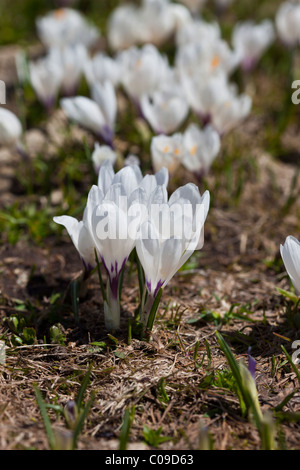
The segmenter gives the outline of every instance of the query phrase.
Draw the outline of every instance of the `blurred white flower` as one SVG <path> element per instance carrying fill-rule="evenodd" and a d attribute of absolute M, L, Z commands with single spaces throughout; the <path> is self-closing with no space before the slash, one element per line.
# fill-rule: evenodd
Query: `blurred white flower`
<path fill-rule="evenodd" d="M 143 0 L 142 4 L 138 7 L 130 3 L 115 8 L 109 18 L 107 31 L 108 41 L 111 48 L 115 51 L 121 51 L 136 45 L 142 45 L 147 43 L 151 43 L 159 46 L 166 40 L 179 28 L 190 19 L 189 12 L 181 5 L 174 4 L 167 0 Z"/>
<path fill-rule="evenodd" d="M 118 54 L 117 59 L 120 69 L 120 81 L 126 92 L 131 98 L 131 99 L 137 103 L 140 101 L 142 95 L 145 94 L 150 93 L 157 89 L 163 79 L 164 79 L 168 69 L 168 65 L 167 58 L 161 55 L 157 48 L 153 45 L 147 44 L 140 48 L 132 47 Z"/>
<path fill-rule="evenodd" d="M 300 39 L 300 4 L 292 2 L 287 1 L 282 3 L 279 7 L 276 13 L 275 21 L 278 34 L 281 40 L 285 45 L 289 47 L 293 47 L 299 45 Z"/>
<path fill-rule="evenodd" d="M 183 148 L 182 135 L 181 133 L 177 133 L 171 136 L 162 135 L 154 136 L 151 141 L 151 156 L 153 167 L 155 171 L 159 171 L 161 168 L 166 167 L 170 174 L 174 173 L 181 163 L 184 152 Z"/>
<path fill-rule="evenodd" d="M 156 134 L 169 134 L 175 132 L 185 120 L 189 112 L 189 106 L 180 86 L 170 82 L 168 82 L 168 86 L 164 86 L 161 88 L 148 95 L 143 95 L 140 102 L 142 114 Z"/>
<path fill-rule="evenodd" d="M 183 140 L 184 152 L 182 160 L 182 164 L 190 171 L 201 176 L 205 175 L 208 171 L 212 163 L 220 151 L 221 141 L 218 133 L 212 126 L 208 125 L 201 129 L 197 126 L 198 125 L 191 123 L 183 134 Z"/>
<path fill-rule="evenodd" d="M 207 44 L 211 43 L 221 38 L 221 32 L 219 24 L 216 22 L 207 22 L 202 19 L 193 19 L 193 20 L 185 24 L 177 31 L 176 36 L 176 44 L 178 47 L 183 46 L 189 43 L 194 43 L 203 42 Z"/>
<path fill-rule="evenodd" d="M 196 42 L 189 42 L 177 49 L 176 58 L 176 67 L 181 77 L 193 77 L 199 81 L 199 77 L 214 75 L 220 73 L 225 73 L 228 75 L 238 66 L 238 57 L 235 51 L 231 50 L 227 42 L 221 39 L 217 39 L 213 41 L 199 40 Z"/>
<path fill-rule="evenodd" d="M 218 105 L 224 103 L 228 96 L 228 83 L 226 73 L 218 74 L 207 77 L 204 76 L 201 80 L 199 78 L 185 74 L 182 75 L 181 80 L 182 86 L 187 100 L 190 106 L 195 113 L 206 122 L 209 121 L 214 110 Z"/>
<path fill-rule="evenodd" d="M 102 53 L 98 53 L 92 58 L 87 61 L 84 65 L 84 73 L 88 83 L 91 87 L 95 82 L 105 83 L 103 82 L 110 81 L 115 87 L 118 85 L 120 78 L 120 74 L 119 65 L 116 60 Z"/>
<path fill-rule="evenodd" d="M 92 154 L 92 160 L 94 167 L 96 173 L 98 174 L 101 166 L 102 165 L 104 161 L 109 160 L 114 165 L 116 161 L 117 157 L 117 155 L 115 151 L 109 146 L 105 145 L 101 145 L 97 142 L 96 141 L 94 148 L 94 150 Z"/>
<path fill-rule="evenodd" d="M 63 79 L 63 71 L 59 63 L 53 56 L 49 54 L 43 58 L 33 62 L 34 61 L 29 62 L 29 75 L 31 84 L 39 100 L 47 110 L 51 110 L 55 105 L 56 101 Z"/>
<path fill-rule="evenodd" d="M 98 83 L 93 85 L 92 92 L 92 99 L 83 96 L 79 96 L 71 98 L 63 98 L 60 102 L 62 107 L 69 119 L 74 121 L 78 124 L 90 130 L 98 136 L 101 136 L 106 143 L 112 146 L 112 142 L 114 137 L 114 129 L 117 109 L 115 92 L 111 82 L 105 82 L 104 85 Z"/>
<path fill-rule="evenodd" d="M 0 145 L 7 146 L 18 146 L 22 135 L 22 126 L 21 122 L 17 116 L 11 111 L 5 108 L 0 107 Z"/>
<path fill-rule="evenodd" d="M 251 21 L 240 22 L 235 25 L 232 36 L 232 43 L 244 70 L 251 70 L 257 63 L 267 48 L 271 45 L 275 38 L 275 33 L 273 24 L 271 20 L 265 20 L 258 25 Z"/>
<path fill-rule="evenodd" d="M 37 18 L 36 22 L 38 34 L 43 44 L 48 48 L 56 46 L 57 47 L 64 47 L 68 45 L 82 44 L 88 48 L 94 45 L 100 35 L 100 31 L 95 26 L 91 25 L 83 15 L 78 11 L 71 8 L 62 8 L 50 12 L 45 16 Z"/>
<path fill-rule="evenodd" d="M 182 16 L 183 12 L 176 9 L 176 5 L 172 4 L 169 0 L 144 0 L 140 12 L 140 16 L 141 26 L 140 30 L 141 38 L 141 42 L 148 42 L 159 46 L 164 42 L 172 35 L 176 28 L 180 24 L 180 20 L 185 20 Z"/>
<path fill-rule="evenodd" d="M 211 123 L 221 136 L 227 133 L 240 124 L 250 113 L 252 106 L 252 100 L 250 96 L 244 93 L 238 95 L 237 89 L 233 83 L 229 88 L 228 98 L 222 103 L 217 106 L 212 110 L 211 119 Z"/>
<path fill-rule="evenodd" d="M 170 3 L 169 8 L 170 13 L 173 17 L 174 23 L 174 29 L 173 33 L 177 34 L 184 27 L 192 22 L 192 16 L 188 8 L 187 8 L 183 5 L 172 3 Z"/>
<path fill-rule="evenodd" d="M 247 117 L 250 112 L 252 105 L 252 99 L 246 94 L 238 95 L 238 90 L 235 84 L 229 82 L 226 74 L 218 74 L 207 78 L 203 80 L 191 79 L 185 76 L 182 82 L 186 95 L 188 101 L 191 107 L 198 116 L 202 119 L 204 123 L 211 123 L 219 133 L 221 135 L 227 132 L 240 123 L 243 119 Z"/>
<path fill-rule="evenodd" d="M 138 32 L 140 25 L 139 9 L 135 5 L 129 4 L 121 5 L 114 9 L 108 20 L 107 29 L 107 36 L 109 45 L 112 50 L 117 51 L 124 50 L 134 45 L 139 43 L 139 36 Z"/>
<path fill-rule="evenodd" d="M 205 4 L 207 0 L 179 0 L 182 2 L 180 3 L 184 3 L 193 13 L 195 13 L 202 9 L 202 8 Z"/>
<path fill-rule="evenodd" d="M 288 236 L 285 241 L 284 245 L 280 245 L 281 256 L 285 266 L 285 268 L 291 280 L 297 294 L 300 295 L 300 242 L 296 238 L 292 236 Z"/>
<path fill-rule="evenodd" d="M 88 59 L 88 54 L 86 48 L 80 44 L 75 44 L 77 45 L 58 48 L 50 48 L 49 53 L 49 60 L 52 60 L 60 69 L 62 73 L 61 88 L 61 92 L 63 96 L 74 96 L 78 88 L 83 71 L 84 65 Z"/>

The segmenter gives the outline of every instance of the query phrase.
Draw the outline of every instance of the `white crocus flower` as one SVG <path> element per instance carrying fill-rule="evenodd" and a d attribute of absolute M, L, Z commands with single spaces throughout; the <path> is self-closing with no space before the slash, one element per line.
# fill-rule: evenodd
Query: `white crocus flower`
<path fill-rule="evenodd" d="M 166 167 L 170 174 L 174 173 L 181 163 L 182 158 L 184 153 L 182 137 L 182 133 L 177 133 L 171 136 L 162 135 L 154 136 L 151 141 L 151 156 L 153 167 L 155 171 L 159 171 L 161 168 Z"/>
<path fill-rule="evenodd" d="M 193 77 L 199 81 L 199 77 L 214 75 L 220 73 L 224 73 L 228 75 L 238 66 L 238 56 L 236 52 L 231 50 L 227 42 L 218 38 L 217 40 L 211 42 L 207 40 L 203 40 L 195 42 L 190 42 L 178 48 L 176 56 L 176 67 L 181 77 L 183 76 Z"/>
<path fill-rule="evenodd" d="M 47 56 L 34 62 L 29 62 L 29 75 L 31 84 L 39 100 L 47 110 L 53 109 L 63 80 L 63 71 L 60 65 L 52 55 L 47 55 Z"/>
<path fill-rule="evenodd" d="M 107 298 L 105 304 L 105 323 L 107 328 L 111 330 L 119 329 L 120 323 L 120 308 L 118 291 L 120 275 L 128 258 L 136 243 L 137 232 L 141 223 L 146 217 L 146 208 L 150 195 L 157 185 L 166 185 L 168 181 L 168 174 L 166 168 L 155 175 L 147 175 L 143 178 L 139 165 L 128 165 L 115 174 L 111 162 L 106 160 L 100 168 L 98 180 L 98 186 L 93 186 L 90 190 L 84 216 L 108 276 L 107 291 Z"/>
<path fill-rule="evenodd" d="M 75 218 L 67 215 L 58 216 L 53 219 L 57 224 L 61 224 L 65 227 L 75 247 L 78 252 L 83 263 L 85 269 L 84 278 L 87 278 L 91 271 L 96 265 L 95 260 L 95 251 L 94 253 L 95 246 L 92 238 L 89 231 L 85 220 L 79 221 Z"/>
<path fill-rule="evenodd" d="M 288 236 L 285 241 L 284 245 L 280 245 L 281 256 L 285 266 L 285 268 L 291 280 L 297 294 L 300 295 L 300 242 L 296 238 L 292 236 Z"/>
<path fill-rule="evenodd" d="M 146 43 L 149 42 L 159 46 L 169 38 L 175 30 L 182 14 L 182 12 L 176 11 L 176 5 L 171 4 L 169 0 L 143 0 L 143 3 L 140 9 L 140 19 L 141 23 L 140 32 L 140 42 Z"/>
<path fill-rule="evenodd" d="M 116 152 L 109 146 L 105 145 L 100 145 L 97 141 L 95 144 L 94 150 L 92 154 L 92 160 L 94 167 L 96 173 L 98 174 L 101 166 L 103 162 L 107 160 L 111 161 L 114 166 L 115 161 L 116 163 L 117 156 Z"/>
<path fill-rule="evenodd" d="M 22 126 L 21 122 L 17 116 L 11 111 L 5 108 L 0 107 L 0 145 L 12 147 L 11 146 L 20 146 L 20 141 L 22 134 Z"/>
<path fill-rule="evenodd" d="M 184 154 L 182 160 L 182 164 L 190 171 L 200 176 L 206 175 L 210 167 L 220 150 L 221 142 L 218 132 L 210 125 L 204 127 L 204 129 L 200 129 L 196 124 L 190 124 L 183 135 Z"/>
<path fill-rule="evenodd" d="M 252 106 L 252 100 L 250 96 L 244 93 L 239 95 L 236 87 L 234 85 L 230 86 L 229 95 L 227 99 L 222 103 L 215 107 L 212 112 L 211 117 L 211 123 L 221 136 L 227 133 L 240 124 L 250 113 Z"/>
<path fill-rule="evenodd" d="M 116 60 L 102 53 L 97 53 L 93 58 L 88 60 L 84 65 L 84 73 L 88 83 L 91 86 L 97 82 L 103 83 L 107 81 L 111 82 L 115 87 L 119 84 L 120 74 L 119 65 Z"/>
<path fill-rule="evenodd" d="M 117 59 L 120 69 L 120 81 L 126 92 L 134 102 L 138 104 L 143 94 L 151 93 L 157 89 L 163 79 L 164 79 L 168 69 L 168 63 L 166 58 L 161 55 L 157 48 L 154 45 L 148 44 L 140 48 L 132 47 L 118 54 Z"/>
<path fill-rule="evenodd" d="M 171 4 L 168 0 L 143 0 L 142 4 L 138 7 L 130 3 L 125 5 L 121 5 L 114 10 L 109 18 L 108 25 L 108 42 L 111 48 L 115 51 L 119 51 L 127 49 L 135 45 L 140 45 L 150 43 L 159 46 L 167 39 L 183 24 L 189 20 L 189 15 L 182 5 Z"/>
<path fill-rule="evenodd" d="M 113 87 L 110 82 L 106 82 L 103 86 L 97 83 L 93 88 L 92 92 L 94 100 L 83 96 L 79 96 L 72 98 L 63 98 L 61 101 L 61 106 L 69 119 L 86 128 L 102 138 L 106 143 L 112 146 L 116 114 L 116 99 Z"/>
<path fill-rule="evenodd" d="M 275 34 L 272 21 L 268 20 L 265 20 L 259 24 L 249 21 L 237 23 L 234 28 L 232 36 L 232 43 L 244 70 L 249 70 L 253 69 L 267 48 L 271 45 L 275 38 Z"/>
<path fill-rule="evenodd" d="M 300 40 L 300 4 L 292 2 L 287 1 L 282 3 L 279 7 L 276 13 L 275 21 L 278 34 L 281 40 L 286 46 L 290 47 L 294 47 L 299 44 Z"/>
<path fill-rule="evenodd" d="M 57 64 L 60 69 L 62 73 L 61 87 L 61 91 L 63 96 L 74 96 L 76 93 L 83 72 L 83 68 L 85 63 L 88 59 L 87 49 L 80 44 L 76 44 L 78 45 L 59 48 L 55 47 L 50 49 L 49 54 L 50 60 Z"/>
<path fill-rule="evenodd" d="M 174 31 L 175 35 L 184 28 L 184 27 L 192 22 L 192 16 L 188 8 L 187 8 L 183 5 L 170 3 L 169 8 L 169 14 L 173 16 L 174 22 Z"/>
<path fill-rule="evenodd" d="M 219 24 L 216 22 L 207 22 L 202 19 L 193 19 L 193 20 L 185 24 L 177 31 L 176 36 L 176 46 L 180 47 L 190 43 L 204 42 L 208 44 L 220 39 L 221 37 L 221 32 Z"/>
<path fill-rule="evenodd" d="M 211 123 L 217 130 L 220 134 L 224 134 L 240 123 L 243 119 L 247 117 L 250 112 L 252 104 L 251 98 L 245 94 L 238 95 L 237 87 L 233 84 L 229 83 L 226 74 L 217 74 L 217 75 L 204 78 L 203 80 L 196 80 L 195 78 L 183 77 L 182 84 L 188 101 L 191 107 L 198 116 L 206 123 Z"/>
<path fill-rule="evenodd" d="M 38 34 L 42 42 L 47 48 L 54 47 L 59 47 L 72 46 L 76 44 L 82 44 L 88 48 L 94 45 L 100 35 L 99 30 L 88 22 L 84 16 L 77 10 L 69 8 L 62 8 L 50 12 L 46 15 L 42 17 L 38 17 L 36 22 Z"/>
<path fill-rule="evenodd" d="M 164 86 L 151 94 L 142 96 L 140 104 L 142 113 L 144 117 L 150 125 L 154 132 L 158 134 L 169 134 L 175 132 L 185 120 L 189 112 L 189 106 L 183 92 L 179 86 L 168 83 L 168 87 Z"/>
<path fill-rule="evenodd" d="M 111 49 L 115 51 L 119 51 L 124 50 L 139 43 L 139 28 L 141 25 L 139 10 L 135 5 L 125 4 L 114 9 L 108 20 L 107 31 L 108 42 Z"/>
<path fill-rule="evenodd" d="M 190 183 L 177 189 L 168 200 L 166 189 L 158 186 L 152 194 L 149 204 L 149 218 L 141 224 L 136 246 L 137 253 L 145 274 L 145 280 L 148 293 L 148 299 L 141 311 L 141 320 L 144 330 L 147 326 L 149 316 L 154 300 L 160 289 L 165 287 L 175 274 L 189 258 L 196 249 L 201 249 L 204 242 L 203 232 L 204 224 L 209 208 L 209 194 L 207 190 L 201 198 L 198 187 Z"/>

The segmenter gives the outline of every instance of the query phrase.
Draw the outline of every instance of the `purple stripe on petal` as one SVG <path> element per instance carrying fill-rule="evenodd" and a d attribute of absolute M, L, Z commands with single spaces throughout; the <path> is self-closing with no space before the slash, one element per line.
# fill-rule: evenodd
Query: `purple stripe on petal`
<path fill-rule="evenodd" d="M 118 298 L 118 290 L 119 280 L 119 276 L 115 276 L 117 277 L 110 278 L 109 283 L 110 281 L 110 285 L 112 296 L 113 297 L 116 299 Z"/>
<path fill-rule="evenodd" d="M 104 267 L 108 274 L 109 274 L 109 270 L 107 266 L 103 257 L 101 255 L 101 259 Z"/>
<path fill-rule="evenodd" d="M 113 150 L 114 146 L 113 143 L 114 133 L 112 129 L 107 125 L 106 125 L 101 129 L 100 134 L 105 143 L 111 147 Z"/>
<path fill-rule="evenodd" d="M 160 280 L 159 281 L 155 289 L 154 294 L 154 299 L 158 293 L 158 292 L 163 285 L 164 283 L 164 281 Z"/>
<path fill-rule="evenodd" d="M 85 280 L 89 277 L 92 270 L 93 270 L 93 266 L 89 263 L 86 263 L 84 259 L 82 258 L 81 258 L 84 268 L 84 280 Z"/>

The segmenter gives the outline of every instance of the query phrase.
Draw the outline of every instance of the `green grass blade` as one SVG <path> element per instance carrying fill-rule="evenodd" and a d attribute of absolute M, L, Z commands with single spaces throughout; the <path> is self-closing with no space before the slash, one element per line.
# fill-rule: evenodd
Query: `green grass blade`
<path fill-rule="evenodd" d="M 281 347 L 281 348 L 285 355 L 292 368 L 296 375 L 299 383 L 300 385 L 300 373 L 297 367 L 294 363 L 291 357 L 286 350 L 282 344 Z"/>
<path fill-rule="evenodd" d="M 120 450 L 126 450 L 127 448 L 128 443 L 129 439 L 130 431 L 133 421 L 135 412 L 135 408 L 134 405 L 130 410 L 128 407 L 125 411 L 122 426 L 120 437 L 119 451 Z"/>
<path fill-rule="evenodd" d="M 42 417 L 47 436 L 50 449 L 54 450 L 55 448 L 55 437 L 54 432 L 52 428 L 51 422 L 48 414 L 47 411 L 46 405 L 44 401 L 41 393 L 37 386 L 34 386 L 34 390 L 36 398 L 37 403 L 39 407 Z"/>

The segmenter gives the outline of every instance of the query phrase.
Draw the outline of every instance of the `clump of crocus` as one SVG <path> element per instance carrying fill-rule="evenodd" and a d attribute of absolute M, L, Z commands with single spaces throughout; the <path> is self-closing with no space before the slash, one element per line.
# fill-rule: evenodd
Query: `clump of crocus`
<path fill-rule="evenodd" d="M 168 182 L 168 170 L 163 169 L 155 175 L 149 175 L 143 176 L 138 165 L 128 165 L 115 174 L 111 160 L 107 160 L 101 165 L 98 177 L 98 185 L 94 185 L 89 192 L 86 206 L 84 212 L 82 221 L 78 221 L 72 217 L 66 216 L 55 217 L 54 221 L 65 226 L 82 260 L 84 267 L 84 279 L 87 279 L 91 271 L 100 261 L 105 269 L 108 278 L 106 289 L 102 290 L 104 305 L 105 324 L 108 330 L 117 330 L 120 326 L 120 280 L 125 264 L 136 244 L 137 232 L 141 223 L 146 218 L 149 197 L 157 186 L 166 186 Z"/>

